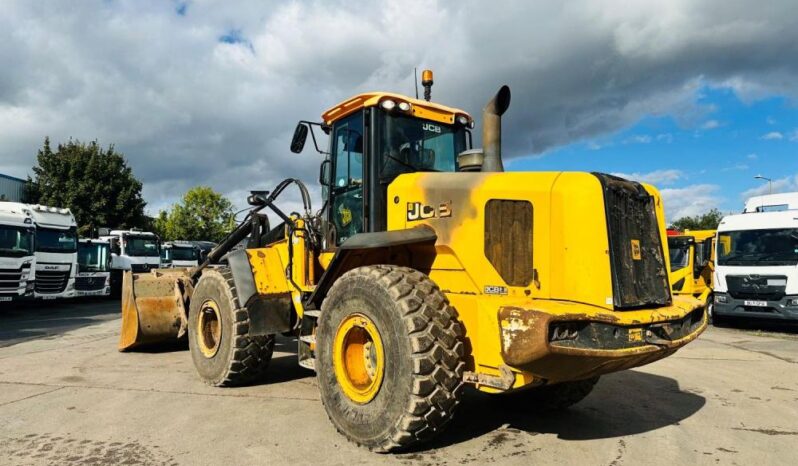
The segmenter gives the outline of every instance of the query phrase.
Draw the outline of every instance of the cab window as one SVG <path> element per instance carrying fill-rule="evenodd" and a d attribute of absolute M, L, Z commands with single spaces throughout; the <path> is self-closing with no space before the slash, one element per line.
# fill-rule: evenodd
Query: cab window
<path fill-rule="evenodd" d="M 336 244 L 340 244 L 347 239 L 355 234 L 363 232 L 363 181 L 364 177 L 363 162 L 363 115 L 361 111 L 338 122 L 334 128 L 333 143 L 333 174 L 332 199 L 330 213 L 332 222 L 336 231 Z"/>

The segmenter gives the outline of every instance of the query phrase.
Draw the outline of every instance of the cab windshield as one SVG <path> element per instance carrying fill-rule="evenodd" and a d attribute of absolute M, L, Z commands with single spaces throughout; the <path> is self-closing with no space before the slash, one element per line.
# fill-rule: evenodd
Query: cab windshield
<path fill-rule="evenodd" d="M 74 253 L 77 249 L 77 235 L 76 228 L 65 230 L 37 227 L 36 232 L 36 251 L 44 252 L 63 253 Z"/>
<path fill-rule="evenodd" d="M 105 243 L 79 243 L 78 248 L 78 266 L 80 272 L 105 272 L 109 271 L 109 245 Z"/>
<path fill-rule="evenodd" d="M 173 247 L 169 248 L 165 248 L 161 255 L 166 261 L 195 261 L 199 259 L 199 252 L 197 248 L 189 247 Z"/>
<path fill-rule="evenodd" d="M 380 111 L 381 123 L 379 127 L 379 152 L 382 156 L 381 179 L 391 179 L 402 173 L 423 172 L 453 172 L 457 170 L 457 155 L 465 149 L 465 128 Z"/>
<path fill-rule="evenodd" d="M 138 236 L 126 235 L 124 242 L 124 250 L 126 255 L 131 256 L 159 256 L 160 253 L 159 248 L 159 244 L 157 238 L 152 236 Z"/>
<path fill-rule="evenodd" d="M 0 256 L 11 257 L 21 257 L 33 254 L 34 235 L 31 228 L 4 225 L 0 225 Z"/>
<path fill-rule="evenodd" d="M 678 238 L 670 237 L 668 240 L 671 272 L 676 271 L 687 267 L 689 263 L 690 245 L 688 241 L 684 238 Z"/>
<path fill-rule="evenodd" d="M 785 228 L 781 229 L 771 229 L 719 232 L 718 237 L 718 265 L 724 265 L 764 266 L 785 265 L 793 265 L 798 264 L 798 229 L 792 228 Z"/>

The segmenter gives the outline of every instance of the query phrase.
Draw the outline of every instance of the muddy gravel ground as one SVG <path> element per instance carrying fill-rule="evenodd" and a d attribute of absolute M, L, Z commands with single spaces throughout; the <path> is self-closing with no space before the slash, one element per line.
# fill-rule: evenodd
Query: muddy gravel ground
<path fill-rule="evenodd" d="M 190 465 L 215 464 L 532 464 L 599 465 L 678 464 L 798 465 L 798 329 L 787 326 L 710 328 L 699 339 L 671 357 L 642 368 L 603 377 L 590 397 L 563 413 L 540 415 L 472 390 L 467 392 L 457 416 L 445 434 L 412 452 L 395 455 L 375 455 L 347 443 L 330 425 L 319 399 L 314 374 L 296 365 L 295 341 L 279 338 L 269 375 L 251 387 L 221 389 L 206 386 L 196 377 L 188 351 L 179 346 L 167 346 L 144 352 L 119 354 L 116 350 L 119 323 L 118 304 L 112 301 L 78 301 L 0 309 L 0 464 L 83 464 L 106 465 L 161 464 Z"/>

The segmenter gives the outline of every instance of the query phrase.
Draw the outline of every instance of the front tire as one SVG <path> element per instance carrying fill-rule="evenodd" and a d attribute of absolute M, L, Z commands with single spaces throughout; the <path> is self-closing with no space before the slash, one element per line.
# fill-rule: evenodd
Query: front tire
<path fill-rule="evenodd" d="M 334 283 L 323 303 L 317 331 L 317 375 L 322 401 L 330 419 L 338 431 L 351 441 L 372 451 L 385 452 L 398 450 L 430 437 L 441 430 L 451 418 L 459 403 L 463 385 L 465 347 L 463 340 L 464 333 L 455 311 L 438 288 L 425 274 L 409 268 L 386 265 L 359 267 L 346 273 Z"/>
<path fill-rule="evenodd" d="M 231 272 L 226 268 L 204 270 L 191 298 L 188 327 L 189 347 L 195 367 L 201 379 L 206 383 L 213 386 L 232 386 L 248 384 L 262 375 L 265 371 L 271 359 L 274 345 L 274 336 L 249 336 L 249 314 L 246 308 L 241 306 L 235 292 L 235 287 Z"/>

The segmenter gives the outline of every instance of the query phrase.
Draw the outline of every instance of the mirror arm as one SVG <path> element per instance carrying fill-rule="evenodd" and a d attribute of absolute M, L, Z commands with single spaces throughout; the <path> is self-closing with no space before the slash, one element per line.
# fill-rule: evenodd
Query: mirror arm
<path fill-rule="evenodd" d="M 317 126 L 321 128 L 326 134 L 325 128 L 329 128 L 328 126 L 322 123 L 308 121 L 304 120 L 300 120 L 299 124 L 302 123 L 308 125 L 313 142 L 316 150 L 319 154 L 324 155 L 330 155 L 329 153 L 320 149 L 316 139 L 314 129 L 313 131 L 313 126 Z"/>

